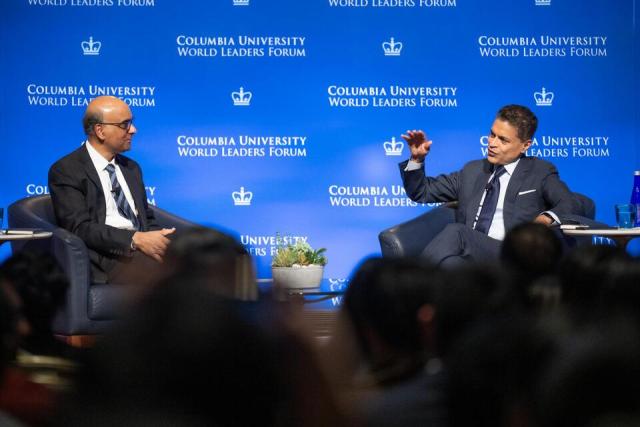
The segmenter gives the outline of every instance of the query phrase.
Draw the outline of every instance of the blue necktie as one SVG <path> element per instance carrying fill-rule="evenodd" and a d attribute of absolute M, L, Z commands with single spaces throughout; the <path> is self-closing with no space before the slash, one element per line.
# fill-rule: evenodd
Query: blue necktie
<path fill-rule="evenodd" d="M 128 202 L 120 185 L 117 178 L 114 165 L 109 163 L 106 167 L 110 178 L 112 191 L 111 192 L 115 200 L 119 213 L 125 218 L 131 221 L 135 229 L 139 230 L 139 221 Z"/>
<path fill-rule="evenodd" d="M 475 226 L 475 230 L 488 234 L 489 229 L 496 209 L 500 191 L 500 184 L 499 179 L 506 171 L 503 165 L 497 165 L 493 176 L 485 188 L 486 188 L 486 193 L 480 213 Z"/>

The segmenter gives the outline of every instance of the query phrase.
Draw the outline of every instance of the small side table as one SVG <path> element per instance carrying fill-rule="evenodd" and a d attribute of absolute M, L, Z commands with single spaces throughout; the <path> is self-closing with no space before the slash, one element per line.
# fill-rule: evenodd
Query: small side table
<path fill-rule="evenodd" d="M 341 304 L 343 296 L 348 287 L 348 283 L 344 281 L 336 281 L 324 278 L 318 288 L 296 289 L 290 289 L 286 288 L 274 289 L 272 279 L 258 279 L 258 283 L 261 293 L 261 297 L 267 295 L 287 304 L 291 310 L 290 315 L 294 316 L 298 315 L 308 327 L 314 337 L 322 340 L 330 336 L 333 331 L 338 315 L 338 308 Z"/>
<path fill-rule="evenodd" d="M 52 236 L 52 232 L 46 231 L 36 231 L 32 234 L 7 234 L 4 230 L 0 232 L 0 245 L 6 242 L 12 241 L 25 240 L 36 240 L 49 238 Z"/>
<path fill-rule="evenodd" d="M 270 291 L 275 293 L 276 297 L 291 300 L 298 300 L 304 304 L 309 304 L 320 303 L 338 297 L 342 297 L 346 291 L 348 283 L 343 281 L 335 282 L 330 279 L 322 279 L 319 287 L 313 288 L 304 288 L 300 289 L 288 288 L 273 289 L 273 279 L 258 279 L 258 285 L 263 293 Z"/>
<path fill-rule="evenodd" d="M 615 241 L 617 245 L 625 249 L 630 240 L 640 236 L 640 227 L 636 227 L 634 228 L 612 228 L 600 229 L 596 228 L 578 229 L 562 229 L 562 232 L 567 235 L 574 236 L 601 236 L 609 238 Z"/>

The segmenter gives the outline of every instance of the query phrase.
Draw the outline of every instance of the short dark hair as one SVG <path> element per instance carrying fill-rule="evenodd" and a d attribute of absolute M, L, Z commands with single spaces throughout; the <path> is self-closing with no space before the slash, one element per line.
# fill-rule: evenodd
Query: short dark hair
<path fill-rule="evenodd" d="M 516 128 L 518 133 L 518 137 L 524 141 L 532 139 L 537 129 L 538 124 L 538 120 L 534 113 L 531 110 L 524 106 L 518 105 L 508 105 L 501 108 L 497 113 L 496 118 L 505 121 Z"/>
<path fill-rule="evenodd" d="M 433 304 L 435 300 L 435 289 L 439 277 L 434 267 L 419 259 L 403 258 L 371 258 L 364 261 L 357 269 L 345 294 L 343 307 L 352 322 L 362 351 L 368 358 L 371 354 L 366 330 L 373 330 L 389 346 L 396 350 L 411 353 L 418 353 L 423 351 L 416 314 L 419 308 L 425 304 Z"/>
<path fill-rule="evenodd" d="M 255 280 L 255 275 L 251 258 L 246 248 L 234 237 L 224 232 L 204 227 L 195 227 L 179 231 L 167 250 L 165 267 L 169 268 L 168 272 L 172 275 L 190 280 L 203 286 L 222 296 L 244 300 L 253 300 L 257 298 L 258 290 Z"/>
<path fill-rule="evenodd" d="M 547 274 L 554 274 L 558 263 L 562 256 L 562 244 L 557 235 L 547 226 L 537 223 L 522 223 L 507 232 L 503 241 L 500 256 L 507 266 L 532 279 Z"/>
<path fill-rule="evenodd" d="M 91 111 L 87 110 L 84 115 L 82 120 L 83 126 L 84 131 L 87 136 L 94 134 L 94 126 L 102 122 L 103 120 L 103 114 L 101 110 Z"/>
<path fill-rule="evenodd" d="M 51 326 L 56 312 L 65 302 L 68 285 L 67 277 L 51 254 L 32 251 L 23 251 L 10 256 L 0 267 L 0 282 L 4 281 L 14 289 L 22 301 L 22 313 L 32 328 L 31 335 L 39 339 L 51 335 Z"/>

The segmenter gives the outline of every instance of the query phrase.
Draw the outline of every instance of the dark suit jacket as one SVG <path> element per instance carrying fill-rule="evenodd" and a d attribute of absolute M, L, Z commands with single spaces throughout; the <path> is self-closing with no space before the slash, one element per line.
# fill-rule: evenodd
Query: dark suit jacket
<path fill-rule="evenodd" d="M 102 282 L 106 280 L 106 274 L 113 269 L 122 258 L 131 256 L 130 245 L 134 231 L 115 228 L 105 224 L 106 216 L 106 202 L 100 179 L 89 155 L 87 149 L 84 145 L 52 165 L 49 171 L 48 184 L 58 225 L 79 236 L 87 246 L 92 265 L 93 280 Z M 142 175 L 139 165 L 128 157 L 117 155 L 116 159 L 133 197 L 142 231 L 160 229 L 151 210 L 148 206 Z"/>
<path fill-rule="evenodd" d="M 562 220 L 563 216 L 577 212 L 579 208 L 570 190 L 559 178 L 556 168 L 549 162 L 533 157 L 522 157 L 510 179 L 504 201 L 504 225 L 506 231 L 521 223 L 533 221 L 542 211 L 552 211 Z M 472 227 L 485 187 L 492 172 L 492 165 L 485 159 L 468 162 L 460 171 L 435 177 L 425 177 L 424 164 L 419 170 L 404 172 L 408 161 L 400 163 L 401 175 L 406 193 L 414 202 L 425 203 L 458 201 L 458 209 L 456 209 L 456 221 Z"/>

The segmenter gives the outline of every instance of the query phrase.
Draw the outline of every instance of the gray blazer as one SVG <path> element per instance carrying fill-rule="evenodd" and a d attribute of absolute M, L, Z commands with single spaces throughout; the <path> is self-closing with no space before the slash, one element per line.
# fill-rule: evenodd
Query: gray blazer
<path fill-rule="evenodd" d="M 520 223 L 531 222 L 543 211 L 551 211 L 559 217 L 561 222 L 564 215 L 578 212 L 580 208 L 566 184 L 560 180 L 557 170 L 551 163 L 537 158 L 522 156 L 509 182 L 504 201 L 504 222 L 506 232 Z M 460 171 L 435 177 L 425 176 L 424 165 L 418 170 L 404 172 L 408 161 L 404 161 L 399 165 L 404 187 L 409 198 L 416 202 L 425 203 L 458 201 L 458 208 L 456 212 L 456 221 L 472 227 L 485 187 L 492 173 L 492 165 L 485 159 L 468 162 Z"/>

